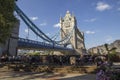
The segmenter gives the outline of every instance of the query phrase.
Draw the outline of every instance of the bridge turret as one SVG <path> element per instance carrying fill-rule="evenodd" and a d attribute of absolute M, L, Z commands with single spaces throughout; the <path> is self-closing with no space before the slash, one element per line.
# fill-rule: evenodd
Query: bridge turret
<path fill-rule="evenodd" d="M 70 11 L 67 11 L 65 15 L 66 16 L 60 19 L 61 31 L 61 38 L 62 40 L 65 36 L 66 38 L 66 34 L 67 36 L 72 30 L 73 28 L 72 36 L 68 43 L 69 44 L 73 47 L 72 48 L 77 52 L 75 53 L 82 54 L 83 52 L 84 49 L 85 51 L 84 38 L 83 40 L 84 36 L 82 33 L 82 31 L 81 33 L 79 29 L 78 31 L 77 25 L 77 21 L 75 16 L 71 14 L 70 15 Z"/>

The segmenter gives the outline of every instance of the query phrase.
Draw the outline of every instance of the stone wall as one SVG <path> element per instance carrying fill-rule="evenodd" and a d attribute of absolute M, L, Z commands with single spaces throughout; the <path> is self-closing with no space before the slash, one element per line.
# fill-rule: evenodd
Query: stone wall
<path fill-rule="evenodd" d="M 15 26 L 11 34 L 11 36 L 8 42 L 9 42 L 9 54 L 12 55 L 16 55 L 17 53 L 18 40 L 19 34 L 19 24 L 20 26 L 19 20 L 15 25 Z"/>
<path fill-rule="evenodd" d="M 7 40 L 6 39 L 6 44 L 0 44 L 0 57 L 4 51 L 7 55 L 8 54 L 12 56 L 15 56 L 17 52 L 18 41 L 19 33 L 19 29 L 20 21 L 18 20 L 15 24 L 15 26 L 12 31 L 11 34 L 10 38 Z"/>
<path fill-rule="evenodd" d="M 107 54 L 107 53 L 106 49 L 104 45 L 100 45 L 102 46 L 99 46 L 88 49 L 88 52 L 92 54 Z M 109 50 L 115 47 L 116 49 L 117 47 L 116 52 L 119 53 L 120 53 L 120 40 L 117 40 L 113 42 L 114 43 L 108 44 L 108 46 Z"/>
<path fill-rule="evenodd" d="M 67 36 L 65 35 L 71 34 L 72 35 L 70 39 L 67 43 L 68 44 L 64 46 L 68 47 L 66 46 L 70 45 L 71 45 L 71 46 L 74 50 L 75 51 L 71 54 L 75 55 L 79 55 L 87 53 L 86 52 L 86 50 L 84 42 L 84 33 L 82 32 L 78 29 L 76 17 L 72 14 L 71 15 L 69 11 L 67 11 L 65 15 L 65 17 L 61 18 L 63 17 L 60 18 L 61 32 L 61 40 L 65 38 Z"/>

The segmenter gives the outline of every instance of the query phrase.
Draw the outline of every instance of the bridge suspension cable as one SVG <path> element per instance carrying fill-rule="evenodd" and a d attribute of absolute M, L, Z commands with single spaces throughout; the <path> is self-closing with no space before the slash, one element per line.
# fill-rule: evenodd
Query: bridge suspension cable
<path fill-rule="evenodd" d="M 72 36 L 74 29 L 73 27 L 73 29 L 60 41 L 56 41 L 57 44 L 62 45 L 66 45 L 70 40 Z"/>
<path fill-rule="evenodd" d="M 56 38 L 53 37 L 54 39 L 49 38 L 49 37 L 42 32 L 31 20 L 27 17 L 19 7 L 15 4 L 15 10 L 16 12 L 21 18 L 30 29 L 38 36 L 42 39 L 43 39 L 43 41 L 50 43 L 48 44 L 53 44 L 53 46 L 56 45 L 63 45 L 63 46 L 69 41 L 72 36 L 72 35 L 74 28 L 66 35 L 65 36 L 63 39 L 59 41 L 55 41 Z M 59 34 L 54 35 L 56 36 Z"/>
<path fill-rule="evenodd" d="M 37 35 L 44 40 L 50 42 L 54 42 L 46 35 L 33 23 L 22 11 L 15 3 L 15 10 L 17 13 L 22 19 L 31 30 Z"/>
<path fill-rule="evenodd" d="M 60 33 L 59 30 L 55 35 L 51 37 L 51 38 L 54 42 L 58 37 Z"/>

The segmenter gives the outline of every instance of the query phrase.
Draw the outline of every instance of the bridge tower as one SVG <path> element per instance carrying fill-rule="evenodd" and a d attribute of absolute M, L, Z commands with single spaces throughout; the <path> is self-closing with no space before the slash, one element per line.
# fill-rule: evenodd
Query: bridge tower
<path fill-rule="evenodd" d="M 19 28 L 20 22 L 18 19 L 14 25 L 14 27 L 11 32 L 10 37 L 6 40 L 6 44 L 1 45 L 3 46 L 0 45 L 1 49 L 0 54 L 1 57 L 2 53 L 5 53 L 2 55 L 8 54 L 10 56 L 16 56 L 17 54 L 18 41 L 19 33 Z"/>
<path fill-rule="evenodd" d="M 77 26 L 77 21 L 74 15 L 70 14 L 69 10 L 68 12 L 67 10 L 65 17 L 61 18 L 60 18 L 61 32 L 60 30 L 61 34 L 61 39 L 62 39 L 67 35 L 68 35 L 73 29 L 72 36 L 67 44 L 67 45 L 64 46 L 72 45 L 70 46 L 75 50 L 73 54 L 77 54 L 78 55 L 86 53 L 86 51 L 84 41 L 84 34 L 82 31 L 81 33 Z"/>

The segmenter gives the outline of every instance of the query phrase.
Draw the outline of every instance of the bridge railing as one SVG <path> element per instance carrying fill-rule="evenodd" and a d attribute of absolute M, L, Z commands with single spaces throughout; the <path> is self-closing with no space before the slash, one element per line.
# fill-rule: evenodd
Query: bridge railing
<path fill-rule="evenodd" d="M 19 47 L 23 47 L 34 48 L 42 48 L 40 47 L 44 48 L 53 49 L 66 50 L 73 50 L 71 48 L 67 48 L 59 45 L 55 45 L 50 43 L 41 42 L 27 39 L 21 38 L 20 39 L 19 37 L 18 42 Z"/>
<path fill-rule="evenodd" d="M 41 45 L 48 46 L 52 46 L 54 45 L 43 42 L 36 41 L 27 39 L 21 38 L 20 37 L 18 41 L 20 42 L 29 43 L 35 45 Z"/>

